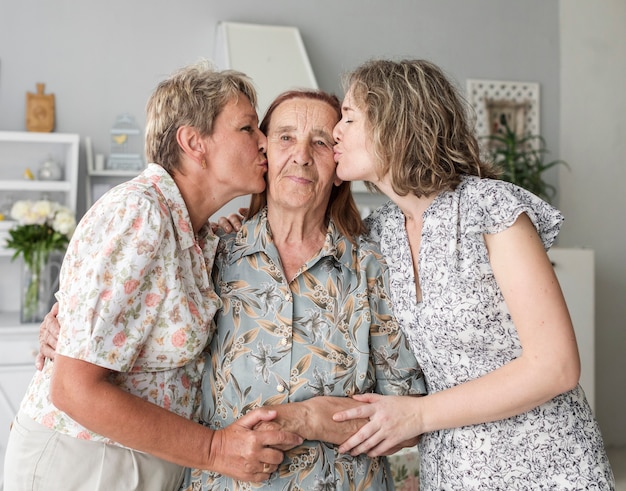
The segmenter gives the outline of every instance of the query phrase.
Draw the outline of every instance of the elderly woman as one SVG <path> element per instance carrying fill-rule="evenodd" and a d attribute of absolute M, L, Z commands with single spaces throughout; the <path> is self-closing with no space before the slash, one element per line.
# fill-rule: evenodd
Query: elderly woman
<path fill-rule="evenodd" d="M 268 168 L 266 193 L 254 195 L 247 219 L 238 233 L 224 236 L 217 253 L 215 285 L 224 305 L 217 318 L 217 332 L 210 345 L 208 362 L 203 377 L 202 420 L 215 431 L 232 424 L 242 415 L 259 406 L 278 405 L 279 409 L 293 409 L 289 402 L 310 401 L 315 405 L 299 407 L 314 420 L 303 417 L 290 423 L 307 441 L 285 453 L 285 459 L 266 482 L 255 486 L 265 489 L 386 489 L 394 487 L 385 458 L 339 454 L 337 446 L 355 430 L 329 427 L 320 412 L 318 403 L 330 402 L 335 409 L 351 395 L 372 391 L 387 394 L 416 394 L 424 392 L 421 374 L 393 316 L 387 290 L 388 276 L 377 247 L 361 237 L 362 223 L 348 185 L 335 176 L 332 131 L 340 116 L 340 104 L 335 97 L 316 91 L 290 91 L 279 96 L 271 105 L 260 127 L 268 136 Z M 193 469 L 186 480 L 187 489 L 238 489 L 245 486 L 223 474 Z M 320 395 L 339 397 L 312 399 Z"/>
<path fill-rule="evenodd" d="M 257 129 L 256 96 L 249 79 L 237 72 L 217 72 L 202 64 L 184 68 L 157 86 L 147 105 L 146 152 L 152 162 L 140 176 L 111 190 L 84 215 L 69 245 L 61 273 L 58 318 L 61 326 L 56 359 L 33 377 L 11 432 L 5 460 L 6 490 L 44 489 L 128 489 L 175 490 L 180 484 L 185 464 L 250 480 L 262 480 L 270 477 L 265 465 L 282 462 L 282 452 L 270 447 L 282 444 L 289 446 L 302 442 L 298 436 L 278 431 L 252 431 L 252 426 L 273 416 L 271 411 L 258 411 L 219 431 L 198 426 L 199 386 L 204 360 L 202 352 L 213 331 L 213 316 L 221 305 L 210 277 L 217 241 L 207 221 L 224 203 L 239 195 L 260 192 L 264 187 L 266 137 Z"/>

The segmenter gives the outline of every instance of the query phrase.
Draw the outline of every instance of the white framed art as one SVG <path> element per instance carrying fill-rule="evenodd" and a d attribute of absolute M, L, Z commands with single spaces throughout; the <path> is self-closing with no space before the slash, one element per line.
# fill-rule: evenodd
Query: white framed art
<path fill-rule="evenodd" d="M 533 82 L 468 79 L 466 88 L 468 101 L 475 111 L 476 117 L 476 133 L 479 138 L 491 135 L 501 127 L 503 117 L 511 129 L 520 136 L 540 134 L 540 101 L 539 97 L 540 89 L 538 83 Z"/>

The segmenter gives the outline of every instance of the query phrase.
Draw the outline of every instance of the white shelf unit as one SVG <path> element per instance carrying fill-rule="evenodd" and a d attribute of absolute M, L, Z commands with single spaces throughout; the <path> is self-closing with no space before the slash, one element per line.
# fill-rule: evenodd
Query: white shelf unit
<path fill-rule="evenodd" d="M 23 199 L 48 199 L 60 202 L 76 213 L 79 145 L 80 138 L 77 134 L 0 131 L 0 203 L 9 200 L 15 201 Z M 36 177 L 40 165 L 51 157 L 61 165 L 63 170 L 63 180 L 31 180 L 24 177 L 27 168 Z M 0 256 L 9 256 L 13 253 L 5 248 L 4 243 L 8 229 L 14 224 L 9 221 L 0 222 Z"/>
<path fill-rule="evenodd" d="M 98 171 L 94 170 L 89 172 L 89 175 L 93 177 L 126 177 L 131 178 L 136 176 L 142 171 L 125 171 L 103 170 Z"/>
<path fill-rule="evenodd" d="M 86 177 L 86 188 L 85 188 L 87 208 L 91 207 L 96 200 L 113 187 L 137 176 L 142 171 L 106 170 L 93 170 L 88 167 Z"/>
<path fill-rule="evenodd" d="M 0 201 L 4 202 L 28 199 L 49 199 L 63 204 L 76 213 L 80 136 L 75 134 L 0 131 Z M 6 220 L 0 222 L 0 462 L 3 462 L 10 424 L 13 419 L 30 380 L 35 371 L 34 358 L 38 349 L 38 338 L 39 324 L 21 324 L 18 313 L 20 293 L 20 273 L 21 261 L 12 261 L 13 251 L 5 247 L 5 238 L 14 222 Z M 51 158 L 59 163 L 63 170 L 63 180 L 36 180 L 41 163 Z M 26 169 L 30 169 L 36 179 L 30 180 L 24 177 Z M 4 488 L 2 467 L 0 465 L 0 491 Z"/>
<path fill-rule="evenodd" d="M 80 138 L 77 134 L 0 131 L 0 202 L 7 203 L 25 199 L 47 199 L 61 203 L 76 213 L 77 197 L 77 188 Z M 9 229 L 16 223 L 9 220 L 2 220 L 0 224 L 0 313 L 18 311 L 19 301 L 20 261 L 11 262 L 14 251 L 7 248 L 5 243 Z M 46 180 L 28 179 L 24 177 L 26 169 L 30 169 L 31 173 L 36 177 L 40 164 L 51 158 L 62 167 L 62 180 Z M 0 316 L 0 327 L 4 326 L 4 318 Z"/>
<path fill-rule="evenodd" d="M 102 169 L 95 169 L 93 150 L 91 139 L 87 137 L 85 140 L 85 144 L 87 159 L 87 170 L 85 182 L 86 207 L 88 208 L 104 193 L 116 185 L 133 178 L 139 174 L 144 170 L 124 170 Z M 102 159 L 104 162 L 104 156 L 102 155 Z"/>
<path fill-rule="evenodd" d="M 72 210 L 76 210 L 78 167 L 78 154 L 80 138 L 78 134 L 45 133 L 27 132 L 0 131 L 0 167 L 1 171 L 0 190 L 31 192 L 57 192 L 64 193 L 63 203 Z M 25 171 L 28 167 L 36 177 L 39 167 L 50 156 L 63 166 L 63 180 L 57 181 L 50 181 L 28 180 L 23 177 Z"/>

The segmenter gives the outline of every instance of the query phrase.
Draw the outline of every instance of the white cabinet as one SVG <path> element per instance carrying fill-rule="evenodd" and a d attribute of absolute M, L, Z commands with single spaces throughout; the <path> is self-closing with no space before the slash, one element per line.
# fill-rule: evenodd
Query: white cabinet
<path fill-rule="evenodd" d="M 549 252 L 549 256 L 552 262 L 564 295 L 572 320 L 576 335 L 582 368 L 580 382 L 591 407 L 595 411 L 595 274 L 594 251 L 587 249 L 554 247 Z"/>
<path fill-rule="evenodd" d="M 19 324 L 18 314 L 0 314 L 0 491 L 4 488 L 4 459 L 11 423 L 18 409 L 27 387 L 35 371 L 34 361 L 38 348 L 38 339 L 39 325 L 25 324 Z"/>

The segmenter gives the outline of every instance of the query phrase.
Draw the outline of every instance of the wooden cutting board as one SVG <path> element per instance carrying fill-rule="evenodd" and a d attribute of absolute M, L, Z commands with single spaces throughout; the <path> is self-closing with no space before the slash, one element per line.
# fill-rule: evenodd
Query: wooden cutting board
<path fill-rule="evenodd" d="M 42 83 L 37 83 L 37 93 L 27 92 L 26 123 L 26 130 L 36 132 L 51 132 L 54 130 L 55 118 L 55 99 L 54 94 L 44 94 L 44 89 L 45 85 Z"/>

